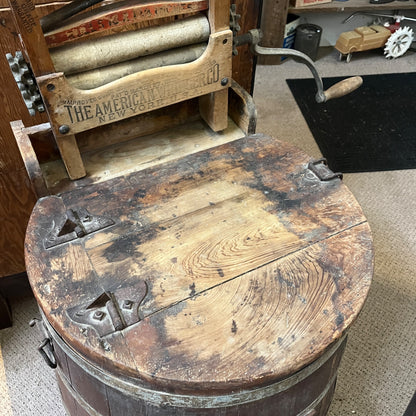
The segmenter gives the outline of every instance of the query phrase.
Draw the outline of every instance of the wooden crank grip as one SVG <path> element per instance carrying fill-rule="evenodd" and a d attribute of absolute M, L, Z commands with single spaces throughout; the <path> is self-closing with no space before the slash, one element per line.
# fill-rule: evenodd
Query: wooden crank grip
<path fill-rule="evenodd" d="M 348 94 L 359 88 L 363 82 L 362 78 L 359 76 L 355 76 L 343 80 L 335 84 L 325 91 L 324 92 L 325 97 L 325 101 L 327 101 L 334 98 L 338 98 Z"/>

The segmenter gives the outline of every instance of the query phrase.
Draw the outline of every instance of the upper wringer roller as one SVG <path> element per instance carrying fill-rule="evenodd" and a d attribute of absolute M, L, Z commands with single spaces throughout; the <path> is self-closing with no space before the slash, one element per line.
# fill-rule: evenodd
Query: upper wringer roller
<path fill-rule="evenodd" d="M 227 125 L 228 88 L 231 82 L 232 32 L 229 28 L 230 16 L 229 3 L 220 0 L 135 2 L 128 0 L 109 4 L 105 2 L 95 6 L 100 0 L 76 0 L 39 20 L 33 2 L 29 0 L 15 0 L 10 2 L 22 42 L 23 54 L 8 55 L 12 70 L 31 112 L 46 109 L 54 135 L 70 178 L 75 179 L 84 176 L 85 172 L 74 135 L 83 131 L 157 109 L 195 97 L 200 97 L 200 112 L 202 117 L 214 131 L 224 130 Z M 40 97 L 35 88 L 37 84 Z"/>

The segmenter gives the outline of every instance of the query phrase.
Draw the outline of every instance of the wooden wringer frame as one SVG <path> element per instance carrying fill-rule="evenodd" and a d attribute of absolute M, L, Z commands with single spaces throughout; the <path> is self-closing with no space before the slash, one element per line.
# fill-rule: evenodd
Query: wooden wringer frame
<path fill-rule="evenodd" d="M 26 163 L 40 161 L 35 182 L 40 186 L 36 192 L 38 196 L 56 191 L 55 183 L 65 181 L 62 169 L 56 166 L 52 168 L 54 178 L 47 178 L 51 168 L 46 165 L 59 157 L 56 151 L 56 145 L 71 181 L 89 175 L 93 177 L 103 176 L 88 167 L 92 150 L 122 142 L 174 126 L 196 117 L 197 107 L 201 117 L 214 132 L 226 130 L 228 123 L 228 91 L 231 84 L 232 33 L 230 29 L 230 10 L 228 2 L 217 0 L 201 0 L 143 2 L 123 1 L 76 14 L 80 10 L 87 8 L 98 1 L 75 1 L 39 20 L 32 0 L 17 0 L 10 2 L 21 38 L 23 51 L 8 57 L 14 74 L 30 112 L 46 110 L 50 123 L 28 128 L 16 122 L 11 125 L 22 150 L 33 147 L 36 155 L 29 152 L 24 158 Z M 194 138 L 194 142 L 182 146 L 205 146 Z M 145 163 L 142 148 L 137 164 Z M 235 130 L 228 139 L 235 139 Z M 63 177 L 56 178 L 58 169 Z M 84 151 L 90 154 L 82 160 Z M 240 90 L 237 94 L 247 96 Z"/>

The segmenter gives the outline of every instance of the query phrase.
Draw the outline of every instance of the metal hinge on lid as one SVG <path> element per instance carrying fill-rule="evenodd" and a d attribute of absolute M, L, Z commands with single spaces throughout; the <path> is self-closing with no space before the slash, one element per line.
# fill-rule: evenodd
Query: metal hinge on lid
<path fill-rule="evenodd" d="M 318 178 L 319 180 L 324 181 L 328 181 L 337 178 L 342 180 L 343 176 L 343 174 L 339 172 L 335 172 L 335 173 L 329 168 L 327 164 L 327 160 L 324 158 L 320 158 L 322 159 L 314 160 L 310 161 L 308 165 L 308 169 L 312 171 Z"/>
<path fill-rule="evenodd" d="M 76 324 L 80 326 L 82 332 L 85 332 L 86 327 L 93 328 L 101 339 L 102 338 L 115 332 L 120 331 L 138 322 L 142 319 L 140 315 L 139 308 L 148 293 L 147 283 L 139 279 L 126 287 L 117 288 L 114 290 L 106 290 L 96 297 L 88 302 L 72 307 L 67 310 L 68 317 Z"/>
<path fill-rule="evenodd" d="M 86 208 L 77 208 L 75 209 L 70 209 L 66 211 L 66 216 L 62 218 L 62 220 L 55 224 L 54 228 L 52 230 L 44 240 L 44 247 L 47 249 L 82 237 L 88 234 L 101 230 L 114 224 L 113 220 L 109 218 L 90 214 Z"/>

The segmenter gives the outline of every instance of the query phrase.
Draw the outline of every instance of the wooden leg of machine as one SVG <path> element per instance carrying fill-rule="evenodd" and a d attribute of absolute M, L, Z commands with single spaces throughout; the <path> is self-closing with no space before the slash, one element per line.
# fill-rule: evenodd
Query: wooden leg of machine
<path fill-rule="evenodd" d="M 79 179 L 85 176 L 86 174 L 85 168 L 82 160 L 76 140 L 75 135 L 68 135 L 64 137 L 56 137 L 56 141 L 63 161 L 67 170 L 69 176 L 71 180 Z"/>
<path fill-rule="evenodd" d="M 200 97 L 199 100 L 200 113 L 202 118 L 203 118 L 213 131 L 219 131 L 223 130 L 227 128 L 228 120 L 227 113 L 228 115 L 228 89 L 208 94 Z"/>

